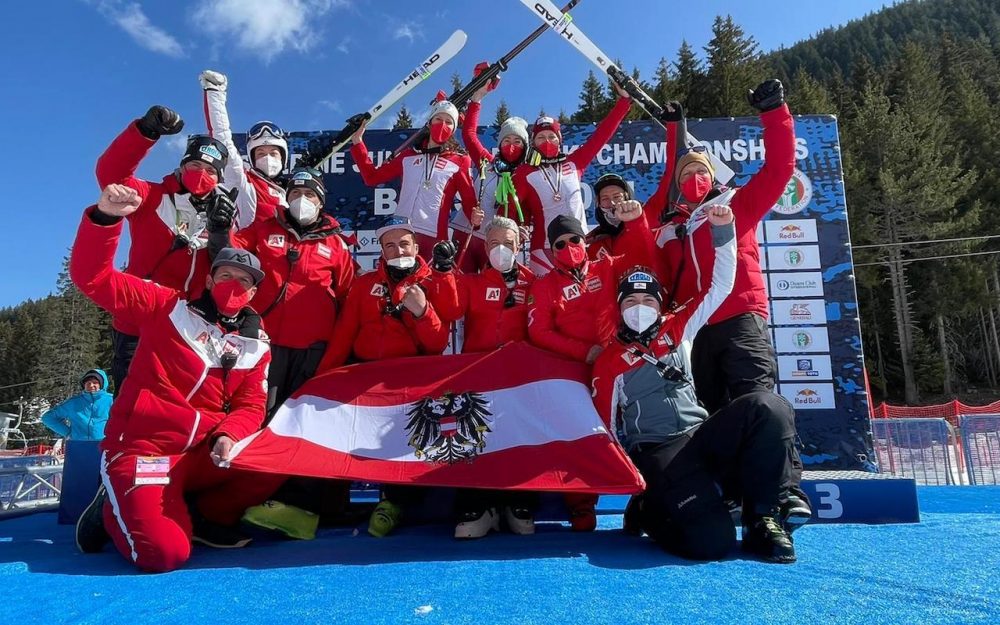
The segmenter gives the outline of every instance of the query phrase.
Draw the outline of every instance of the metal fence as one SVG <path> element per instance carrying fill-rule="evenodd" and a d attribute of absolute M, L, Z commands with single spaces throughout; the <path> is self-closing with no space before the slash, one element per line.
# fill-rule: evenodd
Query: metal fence
<path fill-rule="evenodd" d="M 57 502 L 60 495 L 62 479 L 62 464 L 57 457 L 49 455 L 0 457 L 0 512 L 47 503 Z"/>
<path fill-rule="evenodd" d="M 951 425 L 944 419 L 920 418 L 901 419 L 876 419 L 872 421 L 873 439 L 880 472 L 915 479 L 918 484 L 931 485 L 951 485 L 963 483 L 963 470 L 959 442 Z"/>
<path fill-rule="evenodd" d="M 1000 484 L 1000 415 L 962 415 L 959 422 L 964 448 L 964 456 L 967 467 L 969 483 L 973 485 L 995 485 Z"/>

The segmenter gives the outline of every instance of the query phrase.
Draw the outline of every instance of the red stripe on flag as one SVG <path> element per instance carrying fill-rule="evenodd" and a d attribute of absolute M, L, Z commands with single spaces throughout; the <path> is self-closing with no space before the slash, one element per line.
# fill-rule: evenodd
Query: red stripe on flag
<path fill-rule="evenodd" d="M 471 460 L 448 464 L 413 461 L 404 462 L 366 458 L 332 450 L 302 439 L 280 436 L 266 429 L 232 461 L 232 466 L 245 469 L 317 477 L 347 479 L 361 481 L 429 486 L 546 491 L 562 491 L 613 494 L 631 494 L 640 492 L 644 486 L 641 476 L 621 449 L 606 434 L 597 434 L 574 441 L 555 441 L 537 446 L 525 446 L 484 454 Z"/>

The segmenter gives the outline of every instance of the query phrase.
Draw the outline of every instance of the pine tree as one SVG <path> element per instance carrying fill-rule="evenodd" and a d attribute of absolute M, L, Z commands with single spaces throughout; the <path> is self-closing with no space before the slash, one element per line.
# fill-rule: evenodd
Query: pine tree
<path fill-rule="evenodd" d="M 458 91 L 462 89 L 464 85 L 460 74 L 456 70 L 451 76 L 450 80 L 453 92 Z"/>
<path fill-rule="evenodd" d="M 674 89 L 674 94 L 672 99 L 680 101 L 687 111 L 689 117 L 698 117 L 705 116 L 705 106 L 703 97 L 705 76 L 703 66 L 692 48 L 685 39 L 681 44 L 677 54 L 676 73 L 673 81 Z"/>
<path fill-rule="evenodd" d="M 591 69 L 585 80 L 579 98 L 581 107 L 571 116 L 572 121 L 579 123 L 589 123 L 599 121 L 604 118 L 602 113 L 608 109 L 607 99 L 604 93 L 604 88 Z"/>
<path fill-rule="evenodd" d="M 411 129 L 413 126 L 413 119 L 405 105 L 402 105 L 399 110 L 395 121 L 391 129 L 392 131 L 407 129 Z"/>
<path fill-rule="evenodd" d="M 665 57 L 661 57 L 654 74 L 654 82 L 649 93 L 656 101 L 662 105 L 669 101 L 676 100 L 677 97 L 671 76 L 670 64 Z"/>
<path fill-rule="evenodd" d="M 511 115 L 507 105 L 504 99 L 501 99 L 497 107 L 494 123 L 495 126 L 500 127 Z"/>
<path fill-rule="evenodd" d="M 560 109 L 560 112 L 557 118 L 560 124 L 566 124 L 571 123 L 571 118 L 566 114 L 564 109 Z"/>
<path fill-rule="evenodd" d="M 705 115 L 710 116 L 729 116 L 750 115 L 755 113 L 746 98 L 747 90 L 756 87 L 765 77 L 765 67 L 761 60 L 756 41 L 734 22 L 731 16 L 724 18 L 717 16 L 712 29 L 713 37 L 705 48 L 709 66 L 706 78 L 706 88 Z"/>
<path fill-rule="evenodd" d="M 827 89 L 820 83 L 807 74 L 801 66 L 797 72 L 788 90 L 787 99 L 790 109 L 796 114 L 836 114 L 837 110 Z"/>

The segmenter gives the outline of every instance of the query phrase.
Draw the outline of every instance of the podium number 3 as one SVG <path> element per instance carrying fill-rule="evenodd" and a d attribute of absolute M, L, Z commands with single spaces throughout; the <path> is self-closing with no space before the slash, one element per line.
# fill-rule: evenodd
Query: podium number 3
<path fill-rule="evenodd" d="M 833 483 L 819 483 L 814 486 L 819 496 L 819 506 L 816 512 L 818 518 L 829 519 L 837 519 L 841 517 L 843 513 L 843 507 L 840 501 L 840 490 L 839 486 Z"/>

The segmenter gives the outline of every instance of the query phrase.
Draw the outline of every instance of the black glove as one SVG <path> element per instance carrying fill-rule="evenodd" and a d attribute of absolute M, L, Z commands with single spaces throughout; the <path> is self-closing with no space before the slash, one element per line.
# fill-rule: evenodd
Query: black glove
<path fill-rule="evenodd" d="M 683 120 L 685 115 L 685 112 L 682 105 L 679 101 L 668 101 L 664 107 L 659 117 L 660 121 L 665 123 L 672 122 L 679 122 Z"/>
<path fill-rule="evenodd" d="M 770 79 L 763 82 L 754 90 L 748 90 L 748 100 L 750 105 L 762 113 L 779 108 L 785 102 L 783 86 L 780 80 L 776 79 Z"/>
<path fill-rule="evenodd" d="M 177 134 L 183 129 L 184 123 L 179 114 L 169 108 L 159 105 L 154 105 L 147 111 L 145 115 L 136 122 L 138 129 L 143 136 L 152 140 L 157 140 L 160 136 Z"/>
<path fill-rule="evenodd" d="M 454 266 L 458 248 L 456 244 L 451 240 L 438 242 L 434 247 L 432 253 L 432 268 L 438 271 L 445 272 L 450 271 Z"/>
<path fill-rule="evenodd" d="M 206 228 L 210 233 L 217 232 L 226 232 L 230 230 L 234 222 L 237 211 L 235 200 L 239 190 L 236 187 L 227 192 L 220 189 L 213 195 L 212 200 L 206 212 Z"/>

